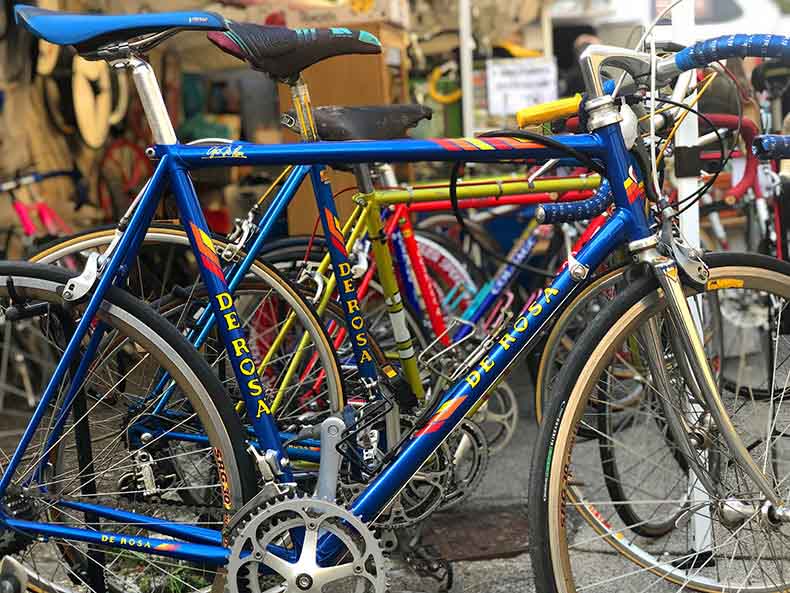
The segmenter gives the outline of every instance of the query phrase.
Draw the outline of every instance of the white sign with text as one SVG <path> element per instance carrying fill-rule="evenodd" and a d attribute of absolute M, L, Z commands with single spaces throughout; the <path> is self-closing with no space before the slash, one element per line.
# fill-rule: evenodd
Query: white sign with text
<path fill-rule="evenodd" d="M 491 115 L 505 116 L 514 114 L 520 109 L 556 99 L 558 92 L 558 75 L 555 59 L 541 58 L 488 59 L 486 69 L 488 104 L 488 110 Z"/>

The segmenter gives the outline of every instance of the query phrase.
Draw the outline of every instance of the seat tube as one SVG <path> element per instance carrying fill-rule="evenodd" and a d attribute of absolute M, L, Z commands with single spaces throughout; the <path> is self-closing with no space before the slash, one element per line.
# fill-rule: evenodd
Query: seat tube
<path fill-rule="evenodd" d="M 377 382 L 378 375 L 371 352 L 365 321 L 362 314 L 343 233 L 338 220 L 331 187 L 328 181 L 326 168 L 321 165 L 314 165 L 311 170 L 311 179 L 317 203 L 321 223 L 330 257 L 340 301 L 346 321 L 348 333 L 360 374 L 371 386 Z"/>
<path fill-rule="evenodd" d="M 408 261 L 412 268 L 421 294 L 424 301 L 427 315 L 435 334 L 444 346 L 450 346 L 451 342 L 437 293 L 431 280 L 414 233 L 414 229 L 409 216 L 408 209 L 403 205 L 399 205 L 396 209 L 394 214 L 397 219 L 397 224 L 408 255 Z"/>
<path fill-rule="evenodd" d="M 387 242 L 387 237 L 384 232 L 380 207 L 374 198 L 375 192 L 367 165 L 356 165 L 355 172 L 361 192 L 366 195 L 370 202 L 367 210 L 369 239 L 376 263 L 378 278 L 382 285 L 389 318 L 402 368 L 411 387 L 418 399 L 423 400 L 425 396 L 417 364 L 414 342 L 407 326 L 403 301 L 394 271 L 394 263 Z"/>

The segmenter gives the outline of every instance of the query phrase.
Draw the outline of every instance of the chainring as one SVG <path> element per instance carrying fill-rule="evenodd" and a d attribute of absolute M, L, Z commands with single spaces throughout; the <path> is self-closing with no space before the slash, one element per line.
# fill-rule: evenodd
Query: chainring
<path fill-rule="evenodd" d="M 451 453 L 447 443 L 443 443 L 425 463 L 386 509 L 376 519 L 372 525 L 382 529 L 401 529 L 414 526 L 424 521 L 441 506 L 452 487 L 453 477 L 453 466 Z M 347 503 L 353 500 L 364 488 L 365 484 L 350 481 L 347 471 L 341 477 L 338 498 Z M 412 417 L 401 417 L 403 430 L 412 430 L 414 422 Z"/>
<path fill-rule="evenodd" d="M 378 593 L 389 593 L 388 562 L 376 536 L 365 523 L 348 510 L 332 502 L 310 497 L 301 497 L 291 493 L 279 496 L 267 503 L 252 510 L 240 520 L 230 535 L 226 585 L 227 593 Z M 319 543 L 328 535 L 332 535 L 339 548 L 334 557 L 339 558 L 338 563 L 327 566 L 319 558 L 320 550 Z M 272 549 L 276 549 L 281 553 L 274 555 Z"/>
<path fill-rule="evenodd" d="M 452 481 L 439 510 L 446 510 L 455 506 L 465 500 L 478 488 L 484 477 L 488 465 L 489 455 L 489 449 L 484 431 L 473 420 L 465 419 L 451 434 L 447 442 L 452 458 Z"/>

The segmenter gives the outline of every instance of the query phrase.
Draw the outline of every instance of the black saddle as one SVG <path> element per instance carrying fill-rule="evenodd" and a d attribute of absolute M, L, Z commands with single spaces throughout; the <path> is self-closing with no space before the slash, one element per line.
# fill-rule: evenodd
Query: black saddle
<path fill-rule="evenodd" d="M 313 115 L 318 135 L 321 140 L 330 141 L 361 140 L 385 140 L 405 137 L 409 129 L 414 128 L 420 121 L 432 118 L 432 110 L 428 107 L 417 104 L 403 105 L 349 107 L 327 106 L 313 108 Z M 285 113 L 282 118 L 282 124 L 296 133 L 300 133 L 299 125 L 293 110 Z"/>
<path fill-rule="evenodd" d="M 285 27 L 259 25 L 226 21 L 227 30 L 223 32 L 213 32 L 208 34 L 209 40 L 227 53 L 250 64 L 255 69 L 266 73 L 279 80 L 290 81 L 296 79 L 302 70 L 326 58 L 350 54 L 377 54 L 381 52 L 381 45 L 377 38 L 368 32 L 343 28 L 318 29 L 314 28 L 292 30 Z"/>

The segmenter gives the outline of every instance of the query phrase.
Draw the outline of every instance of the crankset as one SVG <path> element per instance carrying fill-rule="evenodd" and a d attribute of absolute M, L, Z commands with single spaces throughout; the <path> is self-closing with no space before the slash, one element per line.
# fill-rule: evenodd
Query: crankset
<path fill-rule="evenodd" d="M 389 593 L 388 562 L 374 532 L 350 511 L 334 503 L 321 499 L 287 494 L 278 496 L 263 505 L 250 510 L 239 520 L 229 536 L 229 552 L 226 587 L 227 593 L 250 593 L 273 590 L 283 593 L 317 593 L 329 591 L 352 591 L 362 593 Z M 329 542 L 335 549 L 331 556 L 338 559 L 338 564 L 331 564 L 321 557 L 321 542 Z"/>

